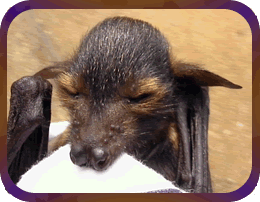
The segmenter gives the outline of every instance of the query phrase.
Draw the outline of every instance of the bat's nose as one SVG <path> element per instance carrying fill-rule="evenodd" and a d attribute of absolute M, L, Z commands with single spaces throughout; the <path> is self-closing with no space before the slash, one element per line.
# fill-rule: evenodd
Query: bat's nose
<path fill-rule="evenodd" d="M 88 165 L 88 160 L 86 152 L 81 148 L 77 147 L 75 149 L 75 147 L 71 149 L 70 154 L 71 161 L 76 165 L 81 166 L 88 166 L 87 163 Z"/>
<path fill-rule="evenodd" d="M 98 170 L 102 170 L 106 169 L 109 163 L 109 155 L 107 151 L 103 148 L 98 147 L 93 149 L 92 150 L 92 164 L 94 168 L 94 169 Z"/>
<path fill-rule="evenodd" d="M 85 148 L 78 145 L 71 148 L 70 155 L 71 160 L 75 165 L 82 166 L 90 166 L 90 165 L 96 170 L 101 170 L 99 171 L 106 169 L 110 162 L 109 154 L 107 150 L 105 148 L 97 147 L 90 150 L 85 149 Z"/>

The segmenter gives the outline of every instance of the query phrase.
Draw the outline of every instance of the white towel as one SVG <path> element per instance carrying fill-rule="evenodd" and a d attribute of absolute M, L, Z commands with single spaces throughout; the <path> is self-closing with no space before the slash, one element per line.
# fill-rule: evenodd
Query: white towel
<path fill-rule="evenodd" d="M 164 177 L 127 154 L 123 154 L 105 171 L 96 171 L 90 168 L 84 168 L 74 165 L 71 161 L 69 155 L 70 149 L 70 145 L 65 145 L 48 157 L 47 157 L 34 166 L 22 176 L 21 180 L 18 182 L 17 186 L 23 190 L 28 192 L 39 193 L 140 193 L 158 190 L 161 189 L 178 189 L 169 181 L 164 178 Z M 50 136 L 54 137 L 64 131 L 69 124 L 68 122 L 52 123 L 50 129 Z"/>

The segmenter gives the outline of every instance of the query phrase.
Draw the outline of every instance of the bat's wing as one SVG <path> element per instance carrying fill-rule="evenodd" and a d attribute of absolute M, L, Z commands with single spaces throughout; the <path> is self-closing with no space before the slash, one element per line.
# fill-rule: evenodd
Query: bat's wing
<path fill-rule="evenodd" d="M 208 160 L 208 127 L 209 105 L 208 92 L 207 87 L 201 88 L 197 86 L 188 86 L 180 92 L 178 93 L 182 95 L 180 99 L 179 106 L 176 111 L 176 119 L 178 127 L 178 132 L 180 135 L 179 150 L 178 167 L 177 172 L 176 183 L 183 188 L 198 193 L 208 192 L 212 192 Z"/>
<path fill-rule="evenodd" d="M 7 163 L 9 176 L 15 184 L 19 181 L 20 177 L 34 164 L 42 159 L 47 154 L 48 144 L 48 137 L 51 114 L 51 105 L 52 85 L 46 80 L 40 77 L 33 76 L 31 77 L 24 77 L 13 83 L 11 89 L 10 109 L 8 118 L 7 137 Z"/>
<path fill-rule="evenodd" d="M 175 93 L 178 98 L 177 102 L 178 106 L 176 109 L 175 116 L 177 123 L 177 128 L 180 138 L 179 142 L 178 163 L 177 175 L 175 183 L 182 188 L 197 193 L 205 193 L 212 192 L 211 180 L 209 168 L 208 155 L 208 129 L 209 107 L 209 101 L 208 86 L 222 86 L 235 89 L 243 88 L 209 71 L 200 69 L 195 66 L 184 64 L 179 64 L 180 70 L 175 70 L 176 81 L 177 85 Z"/>

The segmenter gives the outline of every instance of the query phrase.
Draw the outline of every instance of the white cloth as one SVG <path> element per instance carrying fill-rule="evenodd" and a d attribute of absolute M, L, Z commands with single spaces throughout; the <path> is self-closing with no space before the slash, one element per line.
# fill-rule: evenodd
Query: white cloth
<path fill-rule="evenodd" d="M 162 189 L 177 188 L 169 181 L 162 176 L 127 154 L 123 154 L 105 171 L 100 172 L 89 168 L 78 167 L 71 162 L 69 155 L 70 149 L 70 145 L 65 145 L 48 157 L 47 157 L 34 166 L 22 176 L 21 180 L 18 182 L 17 186 L 23 190 L 28 192 L 39 193 L 123 193 L 140 193 Z M 55 136 L 63 131 L 68 126 L 68 122 L 63 122 L 59 123 L 51 124 L 50 129 L 50 136 Z"/>

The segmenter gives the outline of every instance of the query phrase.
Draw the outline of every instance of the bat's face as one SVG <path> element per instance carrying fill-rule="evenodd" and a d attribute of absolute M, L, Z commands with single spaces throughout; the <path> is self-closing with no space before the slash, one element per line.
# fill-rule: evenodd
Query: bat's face
<path fill-rule="evenodd" d="M 82 72 L 74 72 L 72 68 L 67 72 L 61 74 L 58 78 L 60 97 L 64 106 L 68 109 L 71 119 L 70 133 L 71 153 L 71 158 L 74 163 L 80 166 L 90 166 L 98 170 L 102 170 L 106 168 L 123 152 L 127 152 L 136 156 L 140 150 L 148 145 L 155 145 L 166 138 L 172 118 L 174 105 L 172 101 L 172 91 L 173 85 L 171 81 L 172 77 L 167 74 L 157 74 L 161 71 L 155 66 L 149 68 L 154 74 L 149 73 L 141 75 L 141 71 L 134 72 L 124 67 L 118 67 L 117 69 L 109 68 L 100 69 L 96 68 L 82 69 Z M 118 70 L 115 74 L 114 70 Z"/>

